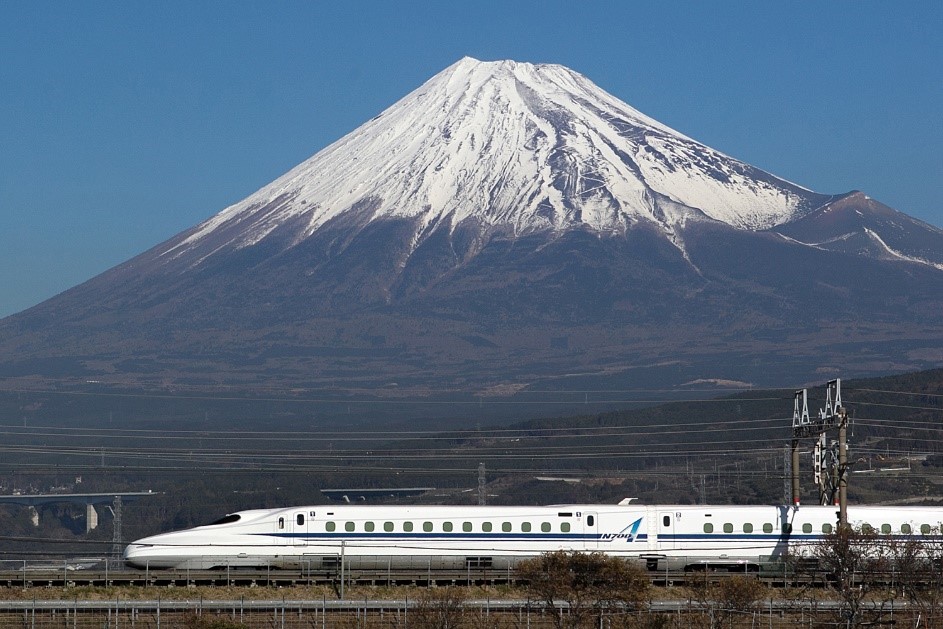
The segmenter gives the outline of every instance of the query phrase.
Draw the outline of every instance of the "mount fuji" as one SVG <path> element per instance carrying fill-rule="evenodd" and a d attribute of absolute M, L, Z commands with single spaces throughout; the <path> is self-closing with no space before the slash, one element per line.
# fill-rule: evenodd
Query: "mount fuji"
<path fill-rule="evenodd" d="M 450 66 L 386 110 L 241 202 L 119 266 L 24 312 L 0 321 L 0 372 L 11 382 L 39 379 L 110 382 L 130 386 L 269 386 L 366 391 L 370 395 L 520 396 L 531 392 L 682 387 L 689 383 L 734 382 L 762 386 L 931 367 L 943 361 L 943 232 L 858 193 L 819 194 L 716 151 L 648 117 L 564 66 L 464 59 Z"/>

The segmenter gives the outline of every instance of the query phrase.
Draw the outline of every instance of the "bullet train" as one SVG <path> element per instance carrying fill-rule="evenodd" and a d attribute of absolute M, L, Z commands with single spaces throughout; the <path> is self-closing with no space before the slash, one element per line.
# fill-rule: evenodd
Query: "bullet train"
<path fill-rule="evenodd" d="M 766 506 L 642 505 L 625 500 L 617 505 L 491 506 L 395 506 L 327 505 L 240 511 L 203 526 L 151 536 L 130 543 L 123 554 L 126 564 L 139 568 L 210 569 L 224 567 L 267 567 L 325 569 L 457 569 L 508 568 L 522 559 L 556 550 L 596 552 L 644 561 L 649 568 L 759 570 L 761 564 L 782 558 L 786 553 L 803 555 L 836 526 L 837 506 Z M 850 524 L 890 536 L 939 535 L 943 512 L 941 508 L 852 506 L 847 509 Z"/>

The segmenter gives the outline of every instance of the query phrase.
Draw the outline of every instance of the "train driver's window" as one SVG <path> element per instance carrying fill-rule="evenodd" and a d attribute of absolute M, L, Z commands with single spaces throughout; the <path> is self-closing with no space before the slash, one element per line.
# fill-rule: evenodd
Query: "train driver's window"
<path fill-rule="evenodd" d="M 491 532 L 493 527 L 492 523 L 490 522 L 483 522 L 482 525 L 482 531 L 485 532 Z"/>
<path fill-rule="evenodd" d="M 521 527 L 522 532 L 531 532 L 531 523 L 529 522 L 522 522 Z M 592 517 L 591 515 L 590 518 Z"/>
<path fill-rule="evenodd" d="M 541 525 L 541 531 L 545 533 L 549 533 L 551 531 L 551 527 L 550 523 L 544 521 Z"/>
<path fill-rule="evenodd" d="M 285 522 L 283 517 L 279 517 L 281 518 L 278 518 L 278 529 L 284 529 Z"/>
<path fill-rule="evenodd" d="M 299 525 L 303 525 L 305 520 L 305 518 L 304 514 L 297 514 L 296 519 L 297 524 Z"/>
<path fill-rule="evenodd" d="M 905 523 L 901 525 L 901 533 L 905 534 L 909 534 L 908 535 L 912 533 L 912 528 L 910 524 L 909 523 Z"/>
<path fill-rule="evenodd" d="M 704 524 L 703 529 L 704 533 L 713 533 L 713 524 L 708 522 Z"/>
<path fill-rule="evenodd" d="M 744 523 L 743 526 L 743 532 L 746 533 L 753 533 L 754 528 L 752 524 L 753 523 Z"/>
<path fill-rule="evenodd" d="M 472 532 L 473 528 L 473 526 L 471 522 L 463 522 L 462 528 L 463 532 Z"/>
<path fill-rule="evenodd" d="M 773 532 L 773 525 L 770 523 L 764 523 L 762 529 L 763 527 L 763 532 L 768 534 Z"/>
<path fill-rule="evenodd" d="M 393 522 L 392 522 L 386 521 L 388 522 L 384 522 L 384 527 L 383 527 L 385 532 L 393 532 L 394 530 L 394 526 Z"/>
<path fill-rule="evenodd" d="M 831 534 L 833 530 L 833 528 L 832 524 L 828 523 L 823 523 L 822 528 L 822 532 L 826 534 Z"/>

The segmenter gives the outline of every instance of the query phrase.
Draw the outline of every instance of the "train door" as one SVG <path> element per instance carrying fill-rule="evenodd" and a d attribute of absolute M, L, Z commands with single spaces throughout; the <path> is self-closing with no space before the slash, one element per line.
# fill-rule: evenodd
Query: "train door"
<path fill-rule="evenodd" d="M 600 531 L 601 529 L 597 512 L 585 512 L 583 520 L 583 531 L 584 547 L 587 549 L 599 549 Z"/>
<path fill-rule="evenodd" d="M 673 549 L 676 547 L 675 530 L 676 512 L 660 511 L 658 515 L 657 534 L 658 543 L 657 545 L 659 550 Z"/>
<path fill-rule="evenodd" d="M 294 546 L 307 546 L 308 520 L 305 512 L 296 512 L 292 522 L 293 528 L 292 535 Z"/>

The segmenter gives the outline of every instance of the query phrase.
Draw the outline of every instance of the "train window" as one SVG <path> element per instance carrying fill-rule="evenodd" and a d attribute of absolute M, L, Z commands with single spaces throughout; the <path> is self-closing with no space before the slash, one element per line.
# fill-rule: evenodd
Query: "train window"
<path fill-rule="evenodd" d="M 788 535 L 792 533 L 793 529 L 793 527 L 792 523 L 786 523 L 782 524 L 782 532 L 784 535 Z"/>
<path fill-rule="evenodd" d="M 571 527 L 570 523 L 566 522 L 562 522 L 561 525 L 561 532 L 566 533 L 570 532 L 571 528 Z"/>
<path fill-rule="evenodd" d="M 723 529 L 724 533 L 732 533 L 733 531 L 733 525 L 730 523 L 724 523 L 723 525 Z"/>
<path fill-rule="evenodd" d="M 285 522 L 283 517 L 279 517 L 281 518 L 278 518 L 278 529 L 284 529 Z"/>
<path fill-rule="evenodd" d="M 422 527 L 424 532 L 432 532 L 433 530 L 433 523 L 429 521 L 424 521 Z"/>
<path fill-rule="evenodd" d="M 862 533 L 866 534 L 870 534 L 874 532 L 874 528 L 868 523 L 863 523 L 861 527 L 861 529 Z"/>
<path fill-rule="evenodd" d="M 393 522 L 385 522 L 383 527 L 385 532 L 393 532 L 394 530 L 394 526 Z"/>
<path fill-rule="evenodd" d="M 930 534 L 930 528 L 929 524 L 923 524 L 920 526 L 920 530 L 921 534 L 927 535 Z"/>
<path fill-rule="evenodd" d="M 473 528 L 473 526 L 471 522 L 463 522 L 462 529 L 465 532 L 472 532 Z"/>
<path fill-rule="evenodd" d="M 493 527 L 492 523 L 490 522 L 483 522 L 482 525 L 482 531 L 485 532 L 491 532 Z"/>
<path fill-rule="evenodd" d="M 511 532 L 512 528 L 512 526 L 510 522 L 503 522 L 502 525 L 502 532 Z"/>
<path fill-rule="evenodd" d="M 345 531 L 347 532 L 351 532 L 355 531 L 355 523 L 351 521 L 349 521 L 345 523 Z"/>
<path fill-rule="evenodd" d="M 764 533 L 768 534 L 773 532 L 773 525 L 770 523 L 764 523 L 762 528 Z"/>
<path fill-rule="evenodd" d="M 531 532 L 531 523 L 529 522 L 523 522 L 521 525 L 521 531 L 527 533 L 527 532 Z"/>
<path fill-rule="evenodd" d="M 811 523 L 803 523 L 802 528 L 802 530 L 804 534 L 808 534 L 812 533 L 813 527 Z"/>
<path fill-rule="evenodd" d="M 909 534 L 908 535 L 912 533 L 912 528 L 910 524 L 909 523 L 905 523 L 901 525 L 901 533 L 905 534 Z"/>
<path fill-rule="evenodd" d="M 833 526 L 829 523 L 824 523 L 822 526 L 822 532 L 826 534 L 831 534 L 833 530 Z"/>
<path fill-rule="evenodd" d="M 304 525 L 305 519 L 305 518 L 304 514 L 297 514 L 296 519 L 297 526 L 298 525 Z"/>
<path fill-rule="evenodd" d="M 413 523 L 409 521 L 407 521 L 403 523 L 403 531 L 405 532 L 409 532 L 413 531 Z"/>
<path fill-rule="evenodd" d="M 327 521 L 325 527 L 326 525 L 326 531 L 330 532 L 334 532 L 336 529 L 336 523 L 332 521 Z"/>
<path fill-rule="evenodd" d="M 744 523 L 743 526 L 743 532 L 746 533 L 753 533 L 754 528 L 752 524 L 753 523 Z"/>
<path fill-rule="evenodd" d="M 544 521 L 541 525 L 541 531 L 545 533 L 549 533 L 551 531 L 551 527 L 550 523 Z"/>
<path fill-rule="evenodd" d="M 442 527 L 444 532 L 451 532 L 453 529 L 453 523 L 451 522 L 443 522 Z"/>
<path fill-rule="evenodd" d="M 890 525 L 885 523 L 881 525 L 881 533 L 886 535 L 891 533 L 891 527 Z"/>
<path fill-rule="evenodd" d="M 594 526 L 595 521 L 595 517 L 592 515 L 588 515 L 586 520 L 587 526 Z"/>
<path fill-rule="evenodd" d="M 669 527 L 671 523 L 670 516 L 666 515 L 664 516 L 663 517 L 663 526 L 665 527 Z"/>
<path fill-rule="evenodd" d="M 375 529 L 375 523 L 371 521 L 369 521 L 364 523 L 364 528 L 365 532 L 373 532 Z"/>
<path fill-rule="evenodd" d="M 233 523 L 239 521 L 241 516 L 238 514 L 229 514 L 209 524 L 212 525 L 219 525 Z"/>
<path fill-rule="evenodd" d="M 704 533 L 713 533 L 714 528 L 712 523 L 708 522 L 703 525 L 703 529 Z"/>

